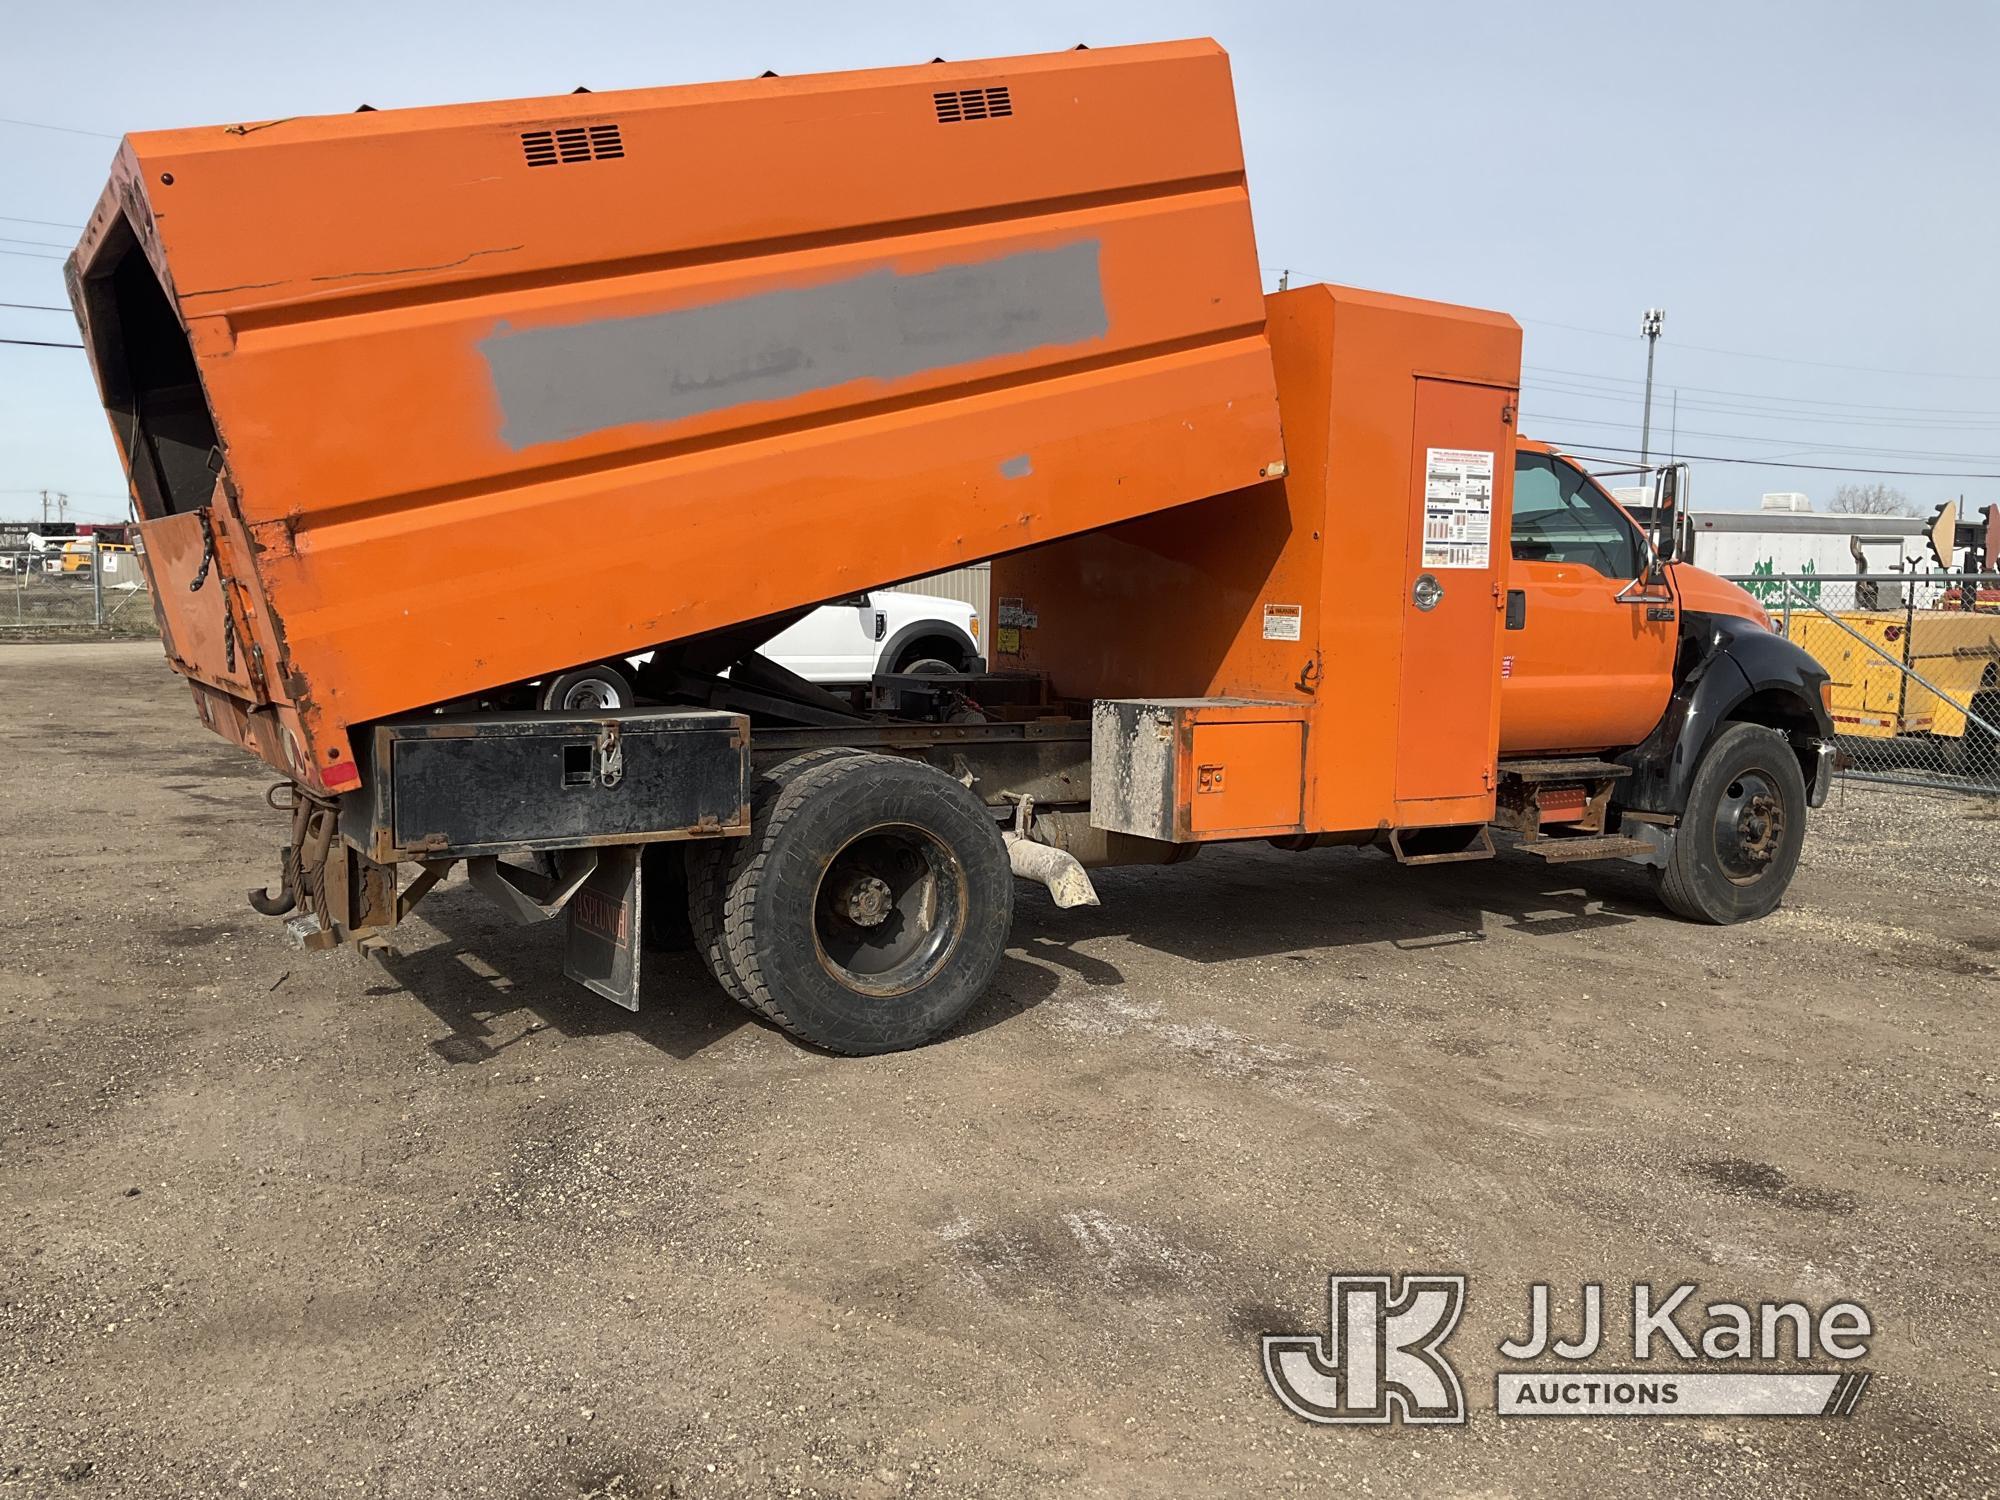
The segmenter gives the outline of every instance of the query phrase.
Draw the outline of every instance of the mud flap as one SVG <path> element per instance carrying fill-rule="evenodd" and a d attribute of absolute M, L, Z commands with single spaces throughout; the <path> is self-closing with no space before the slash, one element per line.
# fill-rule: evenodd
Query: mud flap
<path fill-rule="evenodd" d="M 642 846 L 626 845 L 599 849 L 595 870 L 567 903 L 564 969 L 566 976 L 630 1011 L 639 1009 Z"/>

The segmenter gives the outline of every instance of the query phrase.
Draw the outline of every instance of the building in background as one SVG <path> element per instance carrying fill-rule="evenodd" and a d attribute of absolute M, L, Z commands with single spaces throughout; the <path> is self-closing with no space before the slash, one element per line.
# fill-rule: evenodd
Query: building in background
<path fill-rule="evenodd" d="M 897 590 L 945 597 L 972 605 L 978 614 L 981 628 L 979 638 L 981 642 L 990 642 L 992 624 L 990 593 L 990 562 L 980 562 L 959 568 L 890 585 Z"/>

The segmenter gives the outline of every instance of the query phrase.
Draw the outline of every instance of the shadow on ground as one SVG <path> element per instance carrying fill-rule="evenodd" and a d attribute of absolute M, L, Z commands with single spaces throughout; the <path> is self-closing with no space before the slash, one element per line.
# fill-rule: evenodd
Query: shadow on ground
<path fill-rule="evenodd" d="M 1013 940 L 994 980 L 954 1033 L 963 1037 L 1005 1022 L 1047 1000 L 1067 973 L 1091 987 L 1122 987 L 1127 977 L 1118 966 L 1086 950 L 1100 940 L 1120 938 L 1183 961 L 1212 965 L 1281 956 L 1307 963 L 1347 948 L 1386 944 L 1405 954 L 1486 942 L 1496 926 L 1538 937 L 1614 930 L 1653 906 L 1643 873 L 1632 867 L 1551 868 L 1520 855 L 1458 866 L 1407 869 L 1372 851 L 1326 850 L 1295 854 L 1253 850 L 1211 850 L 1190 865 L 1096 872 L 1102 906 L 1061 911 L 1037 888 L 1018 885 Z M 453 1064 L 491 1062 L 524 1033 L 506 1019 L 524 1011 L 542 1025 L 574 1038 L 626 1032 L 676 1058 L 690 1058 L 747 1025 L 769 1025 L 729 1000 L 691 951 L 650 951 L 645 955 L 639 1012 L 627 1014 L 563 976 L 559 923 L 513 926 L 463 884 L 434 891 L 421 910 L 444 942 L 384 959 L 385 974 L 450 1028 L 433 1048 Z"/>

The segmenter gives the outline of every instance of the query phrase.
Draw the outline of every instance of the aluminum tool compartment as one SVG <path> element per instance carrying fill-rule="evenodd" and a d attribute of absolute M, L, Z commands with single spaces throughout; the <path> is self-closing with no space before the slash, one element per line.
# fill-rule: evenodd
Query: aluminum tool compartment
<path fill-rule="evenodd" d="M 69 268 L 70 292 L 141 510 L 145 552 L 175 667 L 194 682 L 203 720 L 318 792 L 351 790 L 361 780 L 356 726 L 1236 489 L 1283 469 L 1276 396 L 1227 58 L 1213 42 L 1195 41 L 989 61 L 229 125 L 129 136 Z"/>

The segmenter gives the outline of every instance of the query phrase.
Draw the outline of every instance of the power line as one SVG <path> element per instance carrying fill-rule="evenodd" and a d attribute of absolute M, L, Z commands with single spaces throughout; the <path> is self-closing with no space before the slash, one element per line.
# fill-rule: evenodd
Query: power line
<path fill-rule="evenodd" d="M 1971 452 L 1887 448 L 1878 446 L 1825 443 L 1801 436 L 1768 437 L 1745 433 L 1689 429 L 1689 435 L 1793 446 L 1804 452 L 1831 453 L 1848 453 L 1870 457 L 1958 460 L 2000 463 L 2000 455 Z M 1568 423 L 1628 429 L 1634 425 L 1631 421 L 1579 418 L 1555 413 L 1523 417 L 1524 422 Z"/>
<path fill-rule="evenodd" d="M 42 486 L 0 487 L 0 495 L 34 495 L 46 492 L 66 494 L 71 500 L 90 499 L 124 502 L 130 498 L 127 494 L 108 492 L 87 492 L 54 485 Z"/>
<path fill-rule="evenodd" d="M 69 349 L 81 349 L 85 347 L 80 343 L 74 343 L 0 337 L 0 344 L 34 347 Z"/>
<path fill-rule="evenodd" d="M 1701 388 L 1670 383 L 1669 389 L 1678 391 L 1691 409 L 1709 409 L 1812 420 L 1827 419 L 1913 427 L 1983 425 L 2000 423 L 2000 407 L 1981 409 L 1876 408 L 1863 403 L 1844 403 L 1846 410 L 1835 409 L 1835 403 L 1812 404 L 1801 400 L 1789 405 L 1774 404 L 1777 399 L 1748 397 L 1734 400 L 1703 394 Z M 1523 385 L 1591 395 L 1594 399 L 1639 400 L 1638 390 L 1559 376 L 1529 374 Z M 1961 417 L 1974 419 L 1970 424 L 1954 420 Z"/>
<path fill-rule="evenodd" d="M 1914 477 L 1960 479 L 2000 479 L 2000 473 L 1925 471 L 1856 467 L 1843 465 L 1806 463 L 1722 455 L 1679 453 L 1677 457 L 1687 460 L 1711 463 L 1898 477 Z M 1575 444 L 1555 443 L 1556 448 L 1585 454 L 1636 455 L 1639 449 L 1597 444 Z"/>
<path fill-rule="evenodd" d="M 52 255 L 30 250 L 14 250 L 0 249 L 0 254 L 22 258 L 30 258 L 54 261 L 62 261 L 68 257 L 61 255 Z"/>
<path fill-rule="evenodd" d="M 67 251 L 72 247 L 62 242 L 51 242 L 0 236 L 0 243 L 31 246 L 36 246 Z"/>
<path fill-rule="evenodd" d="M 83 229 L 84 225 L 58 221 L 51 221 L 0 214 L 0 221 L 66 229 Z"/>
<path fill-rule="evenodd" d="M 1674 348 L 1799 366 L 1918 378 L 2000 382 L 2000 374 L 1979 374 L 1914 370 L 1819 361 L 1704 345 L 1675 340 Z M 1632 335 L 1518 315 L 1518 321 L 1627 342 L 1631 341 Z"/>
<path fill-rule="evenodd" d="M 1947 418 L 1916 417 L 1906 418 L 1868 416 L 1845 412 L 1822 412 L 1693 400 L 1684 401 L 1691 411 L 1752 418 L 1769 417 L 1816 425 L 1837 425 L 1847 428 L 1880 428 L 1937 432 L 1984 431 L 2000 427 L 2000 416 L 1985 416 L 1973 421 L 1957 421 Z M 1605 391 L 1566 381 L 1536 380 L 1523 388 L 1631 406 L 1639 404 L 1640 397 L 1630 391 Z"/>
<path fill-rule="evenodd" d="M 1819 361 L 1690 343 L 1678 339 L 1672 342 L 1675 349 L 1699 351 L 1714 354 L 1808 367 L 1921 378 L 2000 382 L 2000 373 L 1986 374 L 1910 370 Z M 1630 343 L 1635 335 L 1620 332 L 1516 314 L 1517 321 Z M 1315 276 L 1313 272 L 1301 270 L 1300 275 Z M 1314 277 L 1319 280 L 1334 281 L 1338 278 Z"/>
<path fill-rule="evenodd" d="M 1945 408 L 1850 402 L 1833 399 L 1788 397 L 1771 393 L 1705 387 L 1669 381 L 1670 388 L 1707 395 L 1730 396 L 1754 400 L 1826 407 L 1845 407 L 1863 410 L 1938 415 L 1991 415 L 1994 408 Z M 1640 379 L 1528 364 L 1523 364 L 1522 370 L 1568 377 L 1602 384 L 1641 387 Z"/>
<path fill-rule="evenodd" d="M 68 313 L 74 310 L 66 306 L 51 304 L 27 304 L 11 302 L 0 302 L 0 308 Z"/>
<path fill-rule="evenodd" d="M 0 118 L 0 124 L 103 139 L 118 140 L 122 137 L 108 133 L 40 122 L 10 118 Z"/>
<path fill-rule="evenodd" d="M 1963 370 L 1891 370 L 1879 364 L 1837 364 L 1831 360 L 1801 360 L 1786 354 L 1765 354 L 1744 348 L 1721 348 L 1715 344 L 1691 344 L 1677 337 L 1673 347 L 1699 351 L 1703 354 L 1723 354 L 1734 360 L 1765 360 L 1771 364 L 1797 364 L 1813 370 L 1855 370 L 1861 374 L 1891 374 L 1895 376 L 1913 376 L 1919 380 L 2000 380 L 2000 374 L 1969 374 Z M 1513 314 L 1522 322 L 1532 322 L 1536 328 L 1564 328 L 1573 334 L 1589 334 L 1594 338 L 1616 338 L 1620 344 L 1630 344 L 1633 334 L 1617 334 L 1608 328 L 1589 328 L 1575 322 L 1557 322 L 1552 318 L 1529 318 L 1523 314 Z M 1294 269 L 1298 274 L 1327 282 L 1338 280 L 1335 276 L 1314 276 L 1314 271 Z"/>

